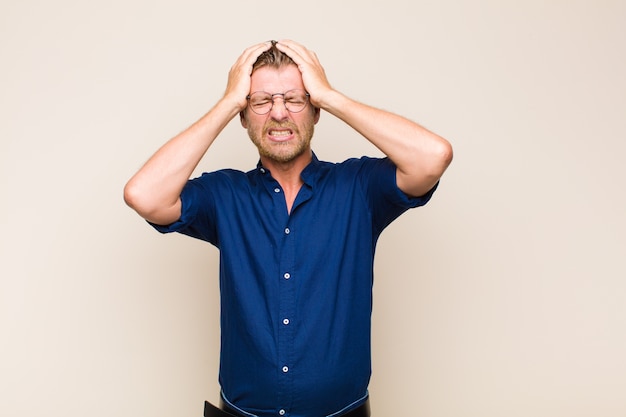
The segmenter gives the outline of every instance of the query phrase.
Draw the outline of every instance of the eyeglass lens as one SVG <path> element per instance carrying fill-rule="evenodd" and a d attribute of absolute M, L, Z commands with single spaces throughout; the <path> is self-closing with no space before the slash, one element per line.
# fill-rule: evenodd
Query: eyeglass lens
<path fill-rule="evenodd" d="M 281 96 L 286 109 L 290 112 L 295 113 L 302 111 L 308 102 L 308 93 L 302 90 L 290 90 L 284 93 L 280 93 L 272 94 L 260 91 L 250 94 L 248 98 L 250 107 L 254 112 L 260 115 L 268 113 L 273 108 L 274 102 L 274 98 L 277 96 Z"/>

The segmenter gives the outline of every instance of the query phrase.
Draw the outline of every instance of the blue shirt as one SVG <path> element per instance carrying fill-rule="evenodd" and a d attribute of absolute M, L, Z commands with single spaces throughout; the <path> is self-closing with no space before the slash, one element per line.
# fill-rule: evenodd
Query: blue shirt
<path fill-rule="evenodd" d="M 224 399 L 236 408 L 260 417 L 272 416 L 319 417 L 350 410 L 365 401 L 371 372 L 370 340 L 374 251 L 377 240 L 383 229 L 407 209 L 426 204 L 436 187 L 423 197 L 409 199 L 395 184 L 396 169 L 390 160 L 373 158 L 350 159 L 338 164 L 319 161 L 313 154 L 313 160 L 301 173 L 302 185 L 289 215 L 281 186 L 261 164 L 248 173 L 228 169 L 205 174 L 188 182 L 181 195 L 182 215 L 178 221 L 168 226 L 154 226 L 161 232 L 175 231 L 210 242 L 220 250 L 221 332 L 220 383 Z"/>

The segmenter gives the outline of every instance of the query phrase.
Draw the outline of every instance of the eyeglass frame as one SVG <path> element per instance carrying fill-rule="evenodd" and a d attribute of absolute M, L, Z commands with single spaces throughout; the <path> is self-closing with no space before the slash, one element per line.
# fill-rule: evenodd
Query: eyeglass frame
<path fill-rule="evenodd" d="M 274 96 L 282 96 L 283 104 L 288 112 L 293 113 L 299 113 L 303 111 L 307 106 L 310 102 L 310 94 L 304 90 L 300 89 L 292 89 L 286 91 L 282 93 L 276 93 L 272 94 L 268 92 L 260 90 L 247 95 L 246 99 L 248 102 L 248 106 L 252 112 L 258 115 L 264 115 L 269 114 L 272 110 L 274 106 Z M 271 105 L 266 113 L 259 113 L 253 109 L 253 108 L 250 104 L 250 99 L 252 95 L 258 93 L 264 93 L 269 95 L 271 100 Z M 287 101 L 285 99 L 285 94 L 296 91 L 304 91 L 306 99 L 304 106 L 300 110 L 294 111 L 290 110 L 287 105 Z"/>

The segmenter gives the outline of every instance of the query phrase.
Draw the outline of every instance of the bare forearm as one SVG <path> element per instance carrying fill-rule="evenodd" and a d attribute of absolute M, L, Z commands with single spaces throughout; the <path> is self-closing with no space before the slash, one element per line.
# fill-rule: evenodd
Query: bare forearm
<path fill-rule="evenodd" d="M 433 133 L 418 124 L 398 115 L 357 102 L 333 90 L 324 99 L 322 108 L 344 121 L 366 138 L 392 160 L 397 168 L 397 178 L 398 186 L 407 194 L 417 196 L 425 194 L 439 179 L 451 161 L 452 157 L 452 149 L 448 141 Z"/>
<path fill-rule="evenodd" d="M 250 90 L 250 79 L 253 64 L 260 54 L 272 47 L 270 41 L 248 47 L 230 69 L 225 93 L 220 101 L 204 116 L 190 127 L 172 139 L 159 149 L 127 184 L 124 190 L 124 197 L 128 205 L 137 211 L 144 218 L 156 224 L 169 224 L 179 219 L 181 212 L 180 193 L 202 157 L 222 130 L 247 104 L 246 97 Z"/>
<path fill-rule="evenodd" d="M 237 106 L 223 99 L 212 109 L 198 121 L 162 146 L 129 181 L 124 190 L 124 196 L 128 205 L 138 212 L 141 216 L 150 221 L 159 224 L 168 224 L 177 220 L 180 216 L 180 194 L 184 186 L 201 159 L 218 135 L 239 110 Z"/>

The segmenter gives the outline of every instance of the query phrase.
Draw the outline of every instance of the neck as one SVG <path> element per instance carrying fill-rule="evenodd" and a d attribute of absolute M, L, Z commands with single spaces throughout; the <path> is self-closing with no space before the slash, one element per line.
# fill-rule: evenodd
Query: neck
<path fill-rule="evenodd" d="M 274 179 L 278 181 L 283 188 L 288 187 L 292 188 L 297 185 L 298 189 L 302 184 L 301 173 L 312 160 L 312 151 L 309 149 L 302 154 L 291 160 L 286 162 L 282 162 L 263 156 L 259 157 L 263 166 L 270 170 Z"/>

